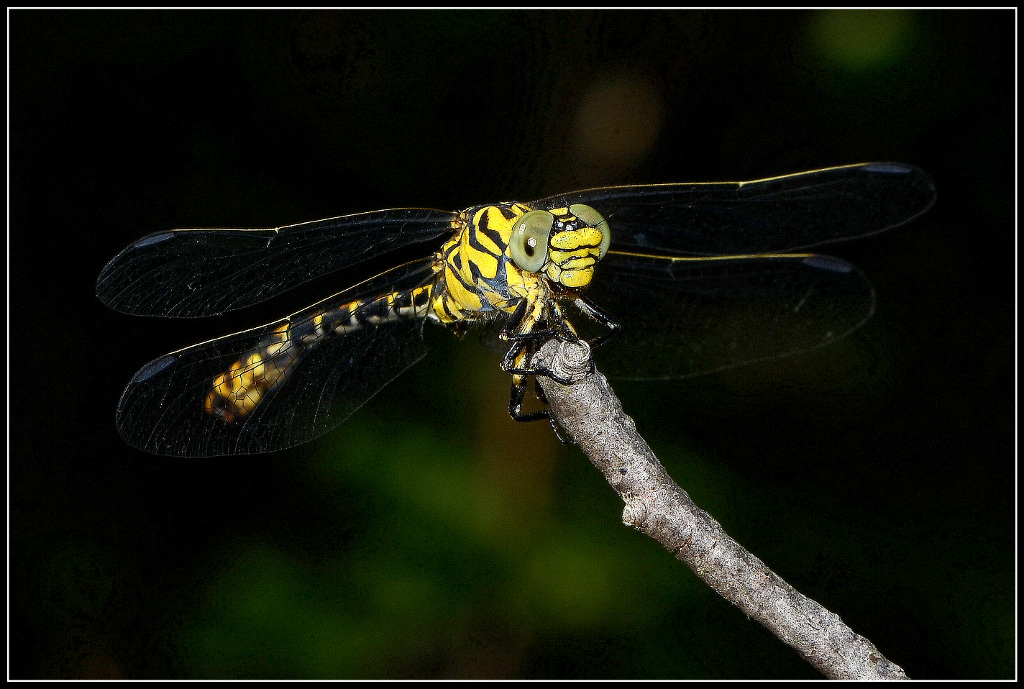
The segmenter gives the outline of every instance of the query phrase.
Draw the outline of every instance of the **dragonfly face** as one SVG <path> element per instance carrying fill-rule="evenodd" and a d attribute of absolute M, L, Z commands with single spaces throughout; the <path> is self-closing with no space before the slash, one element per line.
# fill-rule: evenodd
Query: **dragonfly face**
<path fill-rule="evenodd" d="M 518 421 L 545 418 L 546 412 L 520 413 L 528 376 L 545 372 L 529 368 L 530 357 L 550 337 L 580 338 L 566 308 L 575 308 L 607 329 L 591 341 L 601 370 L 629 378 L 678 378 L 811 349 L 843 337 L 869 317 L 874 304 L 871 286 L 859 271 L 839 259 L 789 251 L 879 232 L 917 217 L 934 201 L 934 188 L 925 173 L 904 164 L 880 163 L 832 168 L 750 182 L 608 187 L 564 194 L 528 203 L 511 202 L 473 207 L 458 213 L 429 209 L 389 209 L 270 229 L 205 229 L 162 232 L 137 240 L 106 265 L 96 285 L 99 298 L 113 308 L 132 314 L 195 317 L 214 315 L 263 301 L 301 283 L 408 246 L 433 243 L 421 259 L 406 262 L 276 322 L 182 349 L 147 364 L 132 379 L 118 404 L 118 428 L 129 444 L 160 455 L 207 456 L 273 451 L 309 440 L 341 423 L 377 391 L 426 354 L 421 328 L 427 320 L 461 330 L 476 322 L 505 319 L 500 336 L 511 344 L 501 366 L 513 376 L 509 410 Z"/>

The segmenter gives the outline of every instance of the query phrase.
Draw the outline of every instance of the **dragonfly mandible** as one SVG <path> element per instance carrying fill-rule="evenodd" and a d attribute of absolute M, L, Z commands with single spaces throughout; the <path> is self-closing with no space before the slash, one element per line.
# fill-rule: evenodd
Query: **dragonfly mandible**
<path fill-rule="evenodd" d="M 496 322 L 509 347 L 501 366 L 513 376 L 509 412 L 522 422 L 547 417 L 547 411 L 522 413 L 528 377 L 547 373 L 530 367 L 531 354 L 548 338 L 588 339 L 603 373 L 636 379 L 680 378 L 817 348 L 840 339 L 864 322 L 874 310 L 874 293 L 864 274 L 844 260 L 805 252 L 809 247 L 867 236 L 906 223 L 928 209 L 936 197 L 933 183 L 919 168 L 897 163 L 866 163 L 749 181 L 601 187 L 529 201 L 476 205 L 459 212 L 420 208 L 378 210 L 269 229 L 184 229 L 154 233 L 132 243 L 106 265 L 97 282 L 97 296 L 109 307 L 129 314 L 189 318 L 212 316 L 258 303 L 312 280 L 400 250 L 423 246 L 423 257 L 402 263 L 275 322 L 200 343 L 155 359 L 135 373 L 119 401 L 116 424 L 128 444 L 156 454 L 198 457 L 266 452 L 286 448 L 322 435 L 344 421 L 378 391 L 427 354 L 422 330 L 429 321 L 463 334 L 470 325 Z M 645 356 L 637 357 L 631 337 L 644 336 Z M 580 326 L 600 329 L 598 335 L 583 335 Z"/>

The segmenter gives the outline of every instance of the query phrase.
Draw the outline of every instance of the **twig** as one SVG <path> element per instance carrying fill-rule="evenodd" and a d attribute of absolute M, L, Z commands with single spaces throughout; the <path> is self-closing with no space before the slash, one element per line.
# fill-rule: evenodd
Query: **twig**
<path fill-rule="evenodd" d="M 554 338 L 543 346 L 532 362 L 545 366 L 563 380 L 578 381 L 564 386 L 547 377 L 537 377 L 557 422 L 602 473 L 625 503 L 623 522 L 655 539 L 723 597 L 794 649 L 822 673 L 831 679 L 908 679 L 902 668 L 883 657 L 869 640 L 855 633 L 836 615 L 794 589 L 756 557 L 737 544 L 709 514 L 695 505 L 686 492 L 673 481 L 628 418 L 603 375 L 592 368 L 589 348 L 585 342 L 569 343 Z"/>

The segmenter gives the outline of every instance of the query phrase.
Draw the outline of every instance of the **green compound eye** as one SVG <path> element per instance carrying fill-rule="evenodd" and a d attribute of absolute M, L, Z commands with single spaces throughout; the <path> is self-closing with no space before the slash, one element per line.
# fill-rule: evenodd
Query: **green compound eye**
<path fill-rule="evenodd" d="M 543 266 L 547 258 L 548 240 L 555 219 L 552 213 L 545 211 L 530 211 L 516 220 L 512 232 L 510 240 L 510 254 L 516 266 L 525 271 L 532 272 L 539 271 Z"/>
<path fill-rule="evenodd" d="M 600 257 L 604 257 L 609 247 L 611 238 L 610 229 L 607 222 L 599 212 L 592 207 L 584 204 L 574 204 L 569 207 L 569 211 L 589 226 L 599 230 L 602 234 L 602 239 L 599 249 L 599 253 Z"/>

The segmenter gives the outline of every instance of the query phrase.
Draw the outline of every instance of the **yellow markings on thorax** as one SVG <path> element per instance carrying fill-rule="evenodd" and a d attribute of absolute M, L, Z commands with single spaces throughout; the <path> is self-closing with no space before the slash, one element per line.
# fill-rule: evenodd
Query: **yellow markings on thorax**
<path fill-rule="evenodd" d="M 464 320 L 476 320 L 495 309 L 510 312 L 514 309 L 516 300 L 525 296 L 537 278 L 533 276 L 526 276 L 507 258 L 507 247 L 515 220 L 531 209 L 517 203 L 500 206 L 485 206 L 475 210 L 471 216 L 463 212 L 453 225 L 458 233 L 444 244 L 438 255 L 441 266 L 443 288 L 434 293 L 432 307 L 439 320 L 448 323 Z"/>

